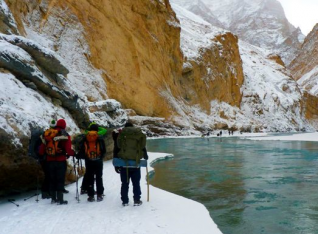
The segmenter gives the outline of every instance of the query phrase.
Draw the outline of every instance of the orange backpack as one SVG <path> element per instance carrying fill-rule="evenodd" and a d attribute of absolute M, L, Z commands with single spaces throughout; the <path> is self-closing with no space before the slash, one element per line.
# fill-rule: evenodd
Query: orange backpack
<path fill-rule="evenodd" d="M 98 132 L 96 131 L 89 131 L 86 136 L 86 140 L 84 143 L 85 147 L 85 151 L 86 157 L 90 160 L 96 160 L 101 158 L 101 154 L 100 145 L 98 141 Z"/>
<path fill-rule="evenodd" d="M 62 150 L 58 148 L 58 144 L 59 142 L 55 140 L 55 136 L 56 138 L 59 132 L 60 131 L 53 129 L 47 129 L 44 133 L 44 139 L 46 143 L 46 154 L 49 156 L 54 156 L 58 153 L 61 153 Z"/>

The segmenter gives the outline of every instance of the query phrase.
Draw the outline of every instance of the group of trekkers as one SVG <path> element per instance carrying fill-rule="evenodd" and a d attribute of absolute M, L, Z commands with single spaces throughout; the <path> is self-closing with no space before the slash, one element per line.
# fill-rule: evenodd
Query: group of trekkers
<path fill-rule="evenodd" d="M 35 149 L 44 173 L 44 178 L 41 189 L 42 195 L 42 199 L 51 199 L 51 204 L 66 204 L 69 202 L 64 199 L 64 194 L 69 192 L 64 188 L 67 165 L 67 159 L 73 156 L 73 163 L 75 166 L 75 159 L 79 160 L 84 159 L 86 170 L 83 179 L 80 194 L 88 194 L 87 201 L 91 202 L 95 201 L 95 194 L 97 201 L 102 201 L 104 196 L 103 175 L 103 159 L 106 155 L 105 138 L 107 130 L 94 122 L 90 124 L 84 134 L 79 135 L 80 139 L 77 143 L 76 152 L 73 150 L 71 137 L 66 130 L 66 122 L 63 118 L 56 121 L 52 120 L 49 128 L 39 135 L 40 139 L 38 145 L 32 144 L 38 148 Z M 115 171 L 120 174 L 121 182 L 121 198 L 123 206 L 128 206 L 129 202 L 128 192 L 130 179 L 132 181 L 134 206 L 138 206 L 142 204 L 140 182 L 141 177 L 140 166 L 141 161 L 146 162 L 148 158 L 146 147 L 146 136 L 142 132 L 140 128 L 134 127 L 132 123 L 127 122 L 123 129 L 115 129 L 112 133 L 114 144 L 113 156 L 117 163 L 113 163 L 115 167 Z M 96 180 L 96 189 L 94 187 Z"/>

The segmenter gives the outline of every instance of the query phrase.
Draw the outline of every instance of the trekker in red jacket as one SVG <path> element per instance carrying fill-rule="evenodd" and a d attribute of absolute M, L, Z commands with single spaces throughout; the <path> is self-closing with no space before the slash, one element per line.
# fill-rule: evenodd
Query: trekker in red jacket
<path fill-rule="evenodd" d="M 68 157 L 76 155 L 72 148 L 71 138 L 65 129 L 66 127 L 66 123 L 64 119 L 59 119 L 56 124 L 55 128 L 46 130 L 43 135 L 43 142 L 40 147 L 39 152 L 40 155 L 45 155 L 47 161 L 49 173 L 50 187 L 50 193 L 52 198 L 51 203 L 64 204 L 69 203 L 63 199 L 63 193 L 65 180 L 65 176 L 67 164 L 66 161 Z"/>

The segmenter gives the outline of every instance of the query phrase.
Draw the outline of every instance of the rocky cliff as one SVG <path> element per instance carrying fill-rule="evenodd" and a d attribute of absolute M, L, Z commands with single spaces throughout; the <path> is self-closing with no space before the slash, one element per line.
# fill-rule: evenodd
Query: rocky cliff
<path fill-rule="evenodd" d="M 230 0 L 196 0 L 192 1 L 188 0 L 171 0 L 175 3 L 202 17 L 205 20 L 215 26 L 229 30 L 243 40 L 251 44 L 259 47 L 268 49 L 273 51 L 281 56 L 285 64 L 289 64 L 298 52 L 304 37 L 299 28 L 297 29 L 288 22 L 281 4 L 276 0 L 260 0 L 252 1 Z"/>
<path fill-rule="evenodd" d="M 289 67 L 291 71 L 293 76 L 306 90 L 311 92 L 316 95 L 318 94 L 317 89 L 317 82 L 318 74 L 317 76 L 318 54 L 318 24 L 316 24 L 312 31 L 309 33 L 305 39 L 300 52 L 296 58 L 292 61 Z"/>
<path fill-rule="evenodd" d="M 289 66 L 289 68 L 293 77 L 304 90 L 304 98 L 303 98 L 306 116 L 306 118 L 310 121 L 312 125 L 317 126 L 318 121 L 317 110 L 318 83 L 318 35 L 318 24 L 316 24 L 312 31 L 306 37 L 299 53 L 297 57 L 293 60 Z"/>

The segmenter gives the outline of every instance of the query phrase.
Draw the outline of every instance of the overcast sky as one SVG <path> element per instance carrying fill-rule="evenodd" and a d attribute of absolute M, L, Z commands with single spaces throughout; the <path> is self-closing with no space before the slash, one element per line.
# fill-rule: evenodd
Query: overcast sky
<path fill-rule="evenodd" d="M 278 0 L 282 5 L 284 9 L 285 13 L 286 16 L 290 23 L 294 25 L 296 27 L 300 27 L 301 31 L 306 35 L 310 32 L 316 23 L 318 23 L 318 0 Z"/>

